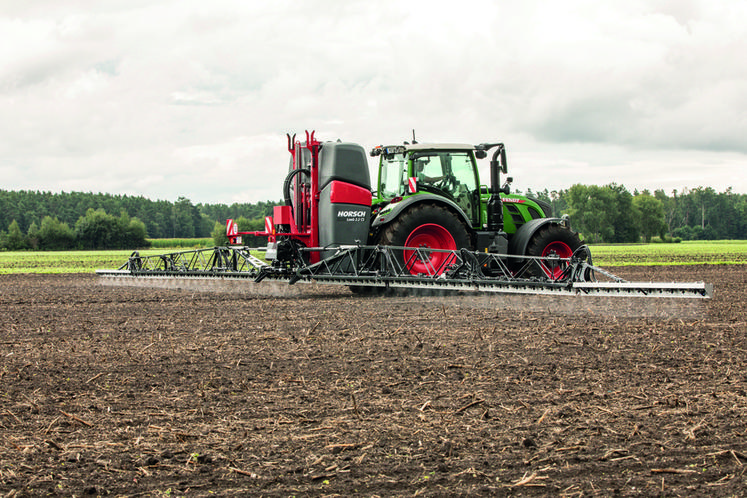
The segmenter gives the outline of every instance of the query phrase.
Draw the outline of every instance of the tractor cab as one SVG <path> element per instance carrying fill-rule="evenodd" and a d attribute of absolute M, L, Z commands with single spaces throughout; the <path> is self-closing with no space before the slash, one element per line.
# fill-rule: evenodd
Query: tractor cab
<path fill-rule="evenodd" d="M 372 151 L 371 156 L 381 156 L 378 178 L 378 188 L 374 203 L 381 207 L 392 202 L 397 202 L 406 197 L 428 193 L 447 199 L 459 207 L 469 221 L 470 226 L 479 226 L 481 221 L 479 177 L 473 146 L 464 144 L 409 144 L 397 146 L 377 147 Z"/>

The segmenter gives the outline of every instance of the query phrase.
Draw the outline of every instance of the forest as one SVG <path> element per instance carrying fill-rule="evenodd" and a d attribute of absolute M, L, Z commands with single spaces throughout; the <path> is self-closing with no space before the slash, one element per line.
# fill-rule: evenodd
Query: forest
<path fill-rule="evenodd" d="M 279 202 L 269 201 L 255 203 L 213 204 L 194 203 L 181 196 L 177 201 L 151 200 L 141 196 L 115 195 L 102 193 L 19 191 L 0 190 L 0 250 L 36 250 L 135 248 L 148 247 L 147 239 L 213 237 L 217 244 L 223 242 L 225 219 L 237 219 L 240 230 L 262 230 L 265 218 Z M 652 241 L 747 239 L 747 194 L 738 194 L 729 189 L 719 193 L 710 187 L 700 187 L 667 193 L 662 190 L 631 192 L 623 186 L 612 183 L 604 186 L 576 184 L 567 189 L 555 191 L 527 191 L 523 193 L 551 203 L 554 216 L 569 214 L 573 227 L 590 243 L 631 243 Z"/>
<path fill-rule="evenodd" d="M 734 193 L 730 187 L 721 193 L 710 187 L 685 188 L 681 191 L 673 190 L 670 195 L 660 189 L 653 192 L 647 190 L 630 192 L 624 186 L 613 184 L 602 186 L 576 184 L 566 190 L 533 192 L 529 190 L 525 193 L 551 203 L 555 215 L 569 214 L 573 228 L 582 233 L 586 241 L 592 243 L 622 243 L 649 242 L 654 236 L 659 239 L 700 240 L 747 239 L 747 194 Z"/>
<path fill-rule="evenodd" d="M 193 204 L 188 198 L 180 197 L 177 201 L 153 200 L 140 196 L 116 195 L 102 193 L 19 191 L 0 190 L 0 250 L 40 249 L 45 250 L 70 249 L 107 249 L 148 247 L 147 239 L 212 237 L 217 232 L 223 233 L 226 218 L 238 219 L 242 230 L 260 230 L 264 225 L 264 217 L 272 213 L 272 207 L 280 202 L 217 204 Z"/>

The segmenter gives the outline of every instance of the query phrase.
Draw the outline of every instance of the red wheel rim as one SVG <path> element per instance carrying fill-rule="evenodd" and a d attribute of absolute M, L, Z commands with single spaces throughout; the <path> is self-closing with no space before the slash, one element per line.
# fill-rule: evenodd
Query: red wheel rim
<path fill-rule="evenodd" d="M 453 236 L 443 226 L 436 224 L 423 224 L 411 232 L 405 243 L 405 247 L 409 247 L 429 249 L 456 250 L 457 246 Z M 455 259 L 453 253 L 430 252 L 426 258 L 422 260 L 416 251 L 404 250 L 404 261 L 409 272 L 414 275 L 422 274 L 433 275 L 438 275 L 444 272 Z"/>
<path fill-rule="evenodd" d="M 573 255 L 573 251 L 569 245 L 561 241 L 555 241 L 548 244 L 547 245 L 542 252 L 542 257 L 546 257 L 551 255 L 555 255 L 561 258 L 568 259 Z M 561 276 L 566 266 L 567 266 L 565 262 L 553 263 L 542 261 L 542 268 L 546 275 L 552 279 L 556 279 Z"/>

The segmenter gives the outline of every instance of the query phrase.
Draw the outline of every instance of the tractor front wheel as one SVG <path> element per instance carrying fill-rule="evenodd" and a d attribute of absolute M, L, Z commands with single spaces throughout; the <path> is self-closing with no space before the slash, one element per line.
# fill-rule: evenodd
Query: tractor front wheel
<path fill-rule="evenodd" d="M 449 268 L 455 261 L 454 253 L 445 252 L 427 251 L 431 249 L 454 251 L 471 246 L 470 237 L 465 226 L 454 214 L 443 207 L 433 204 L 418 204 L 403 213 L 382 231 L 378 240 L 380 245 L 405 247 L 407 249 L 395 251 L 397 259 L 411 275 L 439 275 Z"/>
<path fill-rule="evenodd" d="M 526 250 L 526 255 L 549 259 L 539 259 L 538 264 L 532 265 L 530 273 L 535 276 L 544 276 L 553 280 L 558 279 L 563 273 L 568 265 L 563 261 L 555 261 L 549 258 L 555 256 L 565 259 L 570 258 L 576 250 L 583 244 L 577 233 L 554 223 L 545 225 L 534 234 Z"/>

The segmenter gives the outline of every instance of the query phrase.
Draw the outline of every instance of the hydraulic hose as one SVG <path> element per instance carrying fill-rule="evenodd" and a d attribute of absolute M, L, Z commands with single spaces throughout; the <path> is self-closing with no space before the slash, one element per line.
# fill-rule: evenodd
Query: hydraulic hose
<path fill-rule="evenodd" d="M 285 205 L 291 207 L 291 211 L 293 214 L 294 208 L 291 197 L 290 187 L 293 180 L 297 174 L 301 173 L 309 175 L 311 170 L 305 169 L 297 169 L 289 172 L 284 182 L 283 189 L 284 199 Z"/>

